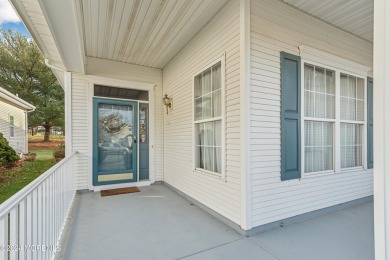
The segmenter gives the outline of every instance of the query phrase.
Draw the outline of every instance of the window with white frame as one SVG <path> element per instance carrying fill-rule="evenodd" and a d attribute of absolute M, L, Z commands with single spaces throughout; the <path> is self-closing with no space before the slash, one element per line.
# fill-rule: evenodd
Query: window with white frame
<path fill-rule="evenodd" d="M 11 138 L 15 137 L 15 129 L 14 122 L 14 118 L 13 116 L 9 116 L 9 134 Z"/>
<path fill-rule="evenodd" d="M 364 79 L 342 73 L 340 74 L 340 103 L 341 107 L 340 116 L 340 128 L 341 156 L 341 168 L 363 166 L 362 151 L 364 120 L 365 122 L 364 115 L 365 94 Z"/>
<path fill-rule="evenodd" d="M 334 169 L 333 155 L 334 153 L 334 125 L 336 120 L 335 109 L 335 71 L 312 65 L 304 64 L 304 98 L 305 102 L 304 113 L 304 123 L 305 143 L 304 147 L 305 159 L 305 173 L 328 171 Z"/>
<path fill-rule="evenodd" d="M 365 105 L 365 79 L 343 73 L 341 71 L 304 63 L 304 78 L 303 82 L 304 88 L 304 129 L 303 133 L 304 137 L 304 173 L 317 173 L 333 171 L 337 168 L 343 169 L 354 167 L 363 166 L 363 134 L 365 122 L 365 114 L 364 109 Z M 336 103 L 340 101 L 340 112 L 336 113 Z M 341 163 L 336 166 L 336 161 Z M 335 154 L 337 150 L 341 154 Z M 337 132 L 340 136 L 335 136 Z"/>
<path fill-rule="evenodd" d="M 195 139 L 195 168 L 204 170 L 215 173 L 222 173 L 222 124 L 223 120 L 222 111 L 222 77 L 221 62 L 219 62 L 194 77 L 194 117 Z"/>

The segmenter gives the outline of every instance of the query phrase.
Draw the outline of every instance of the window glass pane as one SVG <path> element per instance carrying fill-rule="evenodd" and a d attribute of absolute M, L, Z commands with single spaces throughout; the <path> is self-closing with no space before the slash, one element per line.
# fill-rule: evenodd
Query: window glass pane
<path fill-rule="evenodd" d="M 94 96 L 108 97 L 115 98 L 127 99 L 140 100 L 148 101 L 149 99 L 148 91 L 136 90 L 132 89 L 120 88 L 105 86 L 99 85 L 95 85 L 94 88 Z"/>
<path fill-rule="evenodd" d="M 341 114 L 340 116 L 341 120 L 358 121 L 364 121 L 364 80 L 356 77 L 344 74 L 341 74 L 340 89 L 341 95 L 340 99 L 341 105 Z"/>
<path fill-rule="evenodd" d="M 341 97 L 340 100 L 340 108 L 341 106 L 340 114 L 340 118 L 343 120 L 347 119 L 348 118 L 349 118 L 348 104 L 347 104 L 349 99 L 347 98 Z"/>
<path fill-rule="evenodd" d="M 356 120 L 359 121 L 364 121 L 364 101 L 357 100 L 356 103 Z"/>
<path fill-rule="evenodd" d="M 315 113 L 314 109 L 315 107 L 314 99 L 315 95 L 315 92 L 313 92 L 305 90 L 305 116 L 308 117 L 314 117 Z"/>
<path fill-rule="evenodd" d="M 209 69 L 204 72 L 203 71 L 202 86 L 202 93 L 203 95 L 208 94 L 211 92 L 211 69 Z"/>
<path fill-rule="evenodd" d="M 365 100 L 364 95 L 364 80 L 361 78 L 357 78 L 357 99 Z"/>
<path fill-rule="evenodd" d="M 347 120 L 356 120 L 356 100 L 354 99 L 350 99 L 346 102 L 347 104 L 348 116 Z"/>
<path fill-rule="evenodd" d="M 335 117 L 335 96 L 333 95 L 327 95 L 326 98 L 326 118 L 330 119 L 334 119 Z"/>
<path fill-rule="evenodd" d="M 313 115 L 317 118 L 326 118 L 326 94 L 318 93 L 316 93 L 315 96 L 315 115 Z"/>
<path fill-rule="evenodd" d="M 214 148 L 214 153 L 215 151 L 214 158 L 215 158 L 214 163 L 214 172 L 221 173 L 221 153 L 222 149 L 221 147 L 218 147 Z"/>
<path fill-rule="evenodd" d="M 304 112 L 306 117 L 322 118 L 333 119 L 335 118 L 335 72 L 318 67 L 310 65 L 305 64 L 304 71 L 304 81 L 305 91 L 304 95 L 305 103 Z"/>
<path fill-rule="evenodd" d="M 202 97 L 198 97 L 200 98 L 195 99 L 195 120 L 201 120 L 202 118 Z"/>
<path fill-rule="evenodd" d="M 325 81 L 325 70 L 322 68 L 316 67 L 315 70 L 315 90 L 316 92 L 325 93 L 325 86 L 326 88 Z"/>
<path fill-rule="evenodd" d="M 212 103 L 213 107 L 212 112 L 212 117 L 217 117 L 221 116 L 221 90 L 218 90 L 212 93 Z"/>
<path fill-rule="evenodd" d="M 196 163 L 196 167 L 199 168 L 203 168 L 204 166 L 203 160 L 204 156 L 204 147 L 202 146 L 196 146 L 195 149 Z"/>
<path fill-rule="evenodd" d="M 341 126 L 341 134 L 340 138 L 341 144 L 341 168 L 345 168 L 352 167 L 362 166 L 362 133 L 363 125 L 357 124 L 341 123 L 340 128 Z"/>
<path fill-rule="evenodd" d="M 207 146 L 213 146 L 214 142 L 213 126 L 213 122 L 208 122 L 204 124 L 204 145 Z"/>
<path fill-rule="evenodd" d="M 198 123 L 200 124 L 195 124 L 195 153 L 196 167 L 201 168 L 203 168 L 203 164 L 204 150 L 203 152 L 204 146 L 204 124 L 202 123 Z"/>
<path fill-rule="evenodd" d="M 304 84 L 305 90 L 314 91 L 314 66 L 309 65 L 305 64 L 304 69 Z"/>
<path fill-rule="evenodd" d="M 214 169 L 214 157 L 213 148 L 211 147 L 207 147 L 207 145 L 204 149 L 205 156 L 204 159 L 204 169 L 209 171 L 213 171 Z"/>
<path fill-rule="evenodd" d="M 14 123 L 14 116 L 10 116 L 10 125 L 12 125 L 13 127 Z"/>
<path fill-rule="evenodd" d="M 350 76 L 348 76 L 349 78 L 348 93 L 348 97 L 352 98 L 356 98 L 356 77 Z"/>
<path fill-rule="evenodd" d="M 335 93 L 335 72 L 333 71 L 327 70 L 326 73 L 326 93 L 334 95 Z"/>
<path fill-rule="evenodd" d="M 195 77 L 194 88 L 195 88 L 194 91 L 195 99 L 201 97 L 202 95 L 202 79 L 201 75 L 199 75 Z"/>
<path fill-rule="evenodd" d="M 221 120 L 217 120 L 219 121 L 214 121 L 214 146 L 221 146 L 222 144 L 222 133 L 221 124 Z"/>
<path fill-rule="evenodd" d="M 213 91 L 217 90 L 221 88 L 221 63 L 218 63 L 218 64 L 212 67 L 212 89 Z"/>
<path fill-rule="evenodd" d="M 204 145 L 204 123 L 198 123 L 200 124 L 195 124 L 196 137 L 195 142 L 196 145 Z"/>
<path fill-rule="evenodd" d="M 10 137 L 14 137 L 15 135 L 14 131 L 14 127 L 12 125 L 10 128 Z"/>
<path fill-rule="evenodd" d="M 305 121 L 305 173 L 327 171 L 333 169 L 333 123 L 329 122 Z"/>
<path fill-rule="evenodd" d="M 348 76 L 344 74 L 341 74 L 340 83 L 340 89 L 341 93 L 340 93 L 342 97 L 348 97 Z"/>
<path fill-rule="evenodd" d="M 212 103 L 211 94 L 210 94 L 203 96 L 202 101 L 202 119 L 208 119 L 212 117 Z"/>

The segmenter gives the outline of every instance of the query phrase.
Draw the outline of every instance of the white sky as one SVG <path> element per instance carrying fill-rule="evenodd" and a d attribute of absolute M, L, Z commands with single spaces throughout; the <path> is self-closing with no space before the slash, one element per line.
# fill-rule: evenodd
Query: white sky
<path fill-rule="evenodd" d="M 8 0 L 0 0 L 0 25 L 1 25 L 8 22 L 20 22 L 20 20 L 18 16 L 11 5 Z"/>

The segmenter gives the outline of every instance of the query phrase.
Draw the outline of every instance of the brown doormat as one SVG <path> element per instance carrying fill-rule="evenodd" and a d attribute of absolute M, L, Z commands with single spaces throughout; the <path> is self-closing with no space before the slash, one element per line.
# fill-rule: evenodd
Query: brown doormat
<path fill-rule="evenodd" d="M 140 191 L 138 187 L 129 187 L 127 188 L 121 188 L 117 189 L 105 190 L 101 191 L 101 196 L 109 196 L 123 194 L 139 192 Z"/>

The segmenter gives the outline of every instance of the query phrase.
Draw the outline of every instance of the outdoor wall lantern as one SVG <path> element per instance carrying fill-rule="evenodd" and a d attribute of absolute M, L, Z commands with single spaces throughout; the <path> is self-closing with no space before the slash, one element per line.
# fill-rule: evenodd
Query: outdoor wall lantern
<path fill-rule="evenodd" d="M 169 97 L 168 96 L 166 93 L 165 95 L 162 100 L 163 100 L 163 103 L 166 107 L 167 115 L 168 113 L 168 108 L 171 109 L 173 109 L 173 99 Z"/>

